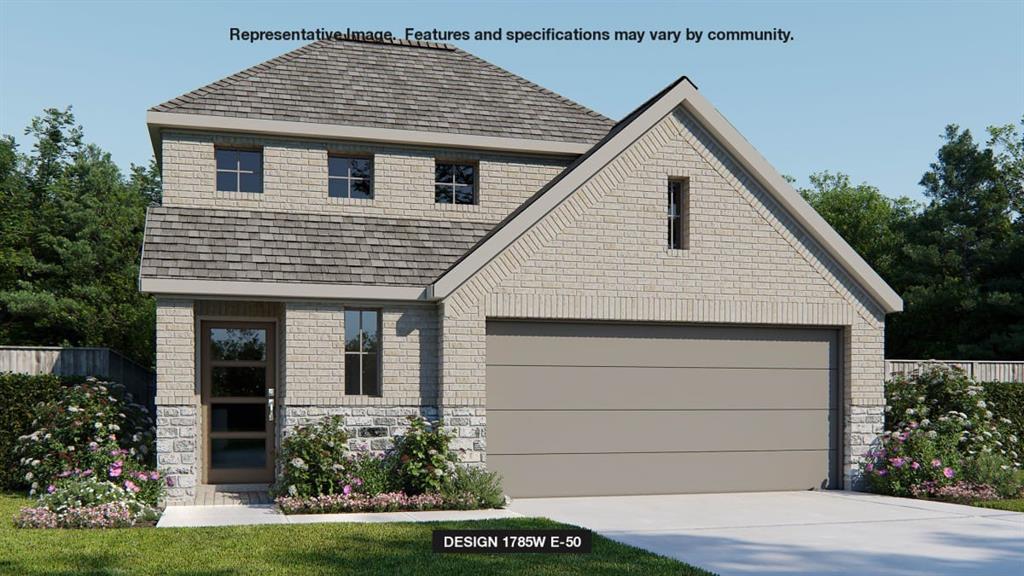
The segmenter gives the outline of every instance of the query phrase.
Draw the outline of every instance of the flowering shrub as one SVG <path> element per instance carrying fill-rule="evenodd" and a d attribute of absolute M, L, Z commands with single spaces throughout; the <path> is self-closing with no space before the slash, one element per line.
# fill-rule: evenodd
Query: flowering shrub
<path fill-rule="evenodd" d="M 419 416 L 409 416 L 409 428 L 406 434 L 396 440 L 394 447 L 388 457 L 394 476 L 404 491 L 410 494 L 437 492 L 441 490 L 456 467 L 457 457 L 450 447 L 452 436 L 442 428 L 441 422 L 429 422 Z"/>
<path fill-rule="evenodd" d="M 387 512 L 411 510 L 418 511 L 446 509 L 457 509 L 461 510 L 478 508 L 475 497 L 468 495 L 444 496 L 434 493 L 425 493 L 411 496 L 401 492 L 389 492 L 374 495 L 358 494 L 335 494 L 307 497 L 298 497 L 284 496 L 276 498 L 276 503 L 285 514 L 318 513 Z"/>
<path fill-rule="evenodd" d="M 16 453 L 20 458 L 18 463 L 25 482 L 31 486 L 31 494 L 37 494 L 44 488 L 63 478 L 99 478 L 117 483 L 130 492 L 138 493 L 144 501 L 155 505 L 163 487 L 158 474 L 150 469 L 154 458 L 154 425 L 144 407 L 132 402 L 130 394 L 120 384 L 89 379 L 69 387 L 60 396 L 37 406 L 32 433 L 19 437 Z"/>
<path fill-rule="evenodd" d="M 136 491 L 129 490 L 116 483 L 89 477 L 85 478 L 64 478 L 48 486 L 35 507 L 22 509 L 15 522 L 18 527 L 43 528 L 108 528 L 132 526 L 140 520 L 152 518 L 155 514 L 154 510 L 139 498 Z"/>
<path fill-rule="evenodd" d="M 1020 471 L 1020 441 L 1007 427 L 1007 421 L 996 416 L 994 406 L 985 397 L 984 387 L 976 384 L 961 371 L 940 365 L 930 365 L 910 376 L 897 376 L 887 383 L 886 429 L 878 445 L 869 452 L 862 466 L 862 471 L 872 491 L 899 496 L 953 498 L 957 494 L 973 491 L 986 495 L 990 489 L 1009 497 L 1018 494 L 1024 484 Z"/>
<path fill-rule="evenodd" d="M 456 467 L 455 472 L 450 476 L 441 493 L 451 497 L 460 497 L 465 495 L 473 498 L 479 508 L 500 508 L 504 506 L 505 502 L 504 494 L 501 485 L 500 477 L 498 473 L 481 468 Z"/>
<path fill-rule="evenodd" d="M 333 416 L 308 426 L 298 427 L 282 441 L 281 447 L 282 471 L 273 490 L 274 494 L 287 494 L 291 496 L 307 496 L 339 493 L 347 484 L 351 492 L 351 484 L 344 474 L 345 453 L 348 436 L 343 427 L 343 419 L 339 416 Z"/>
<path fill-rule="evenodd" d="M 45 508 L 23 508 L 15 519 L 15 526 L 21 528 L 123 528 L 130 527 L 136 524 L 140 516 L 132 511 L 128 504 L 121 502 L 112 502 L 95 506 L 71 508 L 59 513 Z"/>

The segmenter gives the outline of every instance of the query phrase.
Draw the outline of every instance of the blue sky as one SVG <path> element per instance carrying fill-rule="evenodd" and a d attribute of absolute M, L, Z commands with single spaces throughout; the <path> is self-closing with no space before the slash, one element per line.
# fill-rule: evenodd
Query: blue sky
<path fill-rule="evenodd" d="M 228 28 L 259 29 L 328 28 L 387 29 L 401 35 L 406 27 L 460 29 L 534 29 L 538 28 L 739 30 L 785 28 L 796 38 L 788 44 L 771 42 L 676 44 L 653 43 L 459 42 L 461 47 L 617 120 L 681 74 L 689 75 L 701 90 L 779 171 L 805 183 L 808 173 L 826 169 L 847 172 L 856 182 L 869 181 L 888 195 L 921 198 L 918 180 L 934 157 L 945 124 L 957 123 L 982 137 L 985 126 L 1020 121 L 1024 108 L 1024 2 L 1017 0 L 990 2 L 581 2 L 255 2 L 0 2 L 0 132 L 15 135 L 25 147 L 24 126 L 45 107 L 72 105 L 89 141 L 98 143 L 122 165 L 147 162 L 152 152 L 145 126 L 145 110 L 151 106 L 296 47 L 298 42 L 231 42 Z"/>

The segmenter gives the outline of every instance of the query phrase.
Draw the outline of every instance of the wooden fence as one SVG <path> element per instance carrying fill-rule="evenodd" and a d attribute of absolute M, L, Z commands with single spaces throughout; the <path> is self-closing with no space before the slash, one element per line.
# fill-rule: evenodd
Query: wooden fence
<path fill-rule="evenodd" d="M 73 348 L 18 346 L 0 346 L 0 372 L 10 372 L 32 374 L 50 373 L 60 375 L 69 375 L 92 376 L 122 383 L 138 403 L 144 405 L 154 414 L 155 386 L 155 373 L 128 359 L 116 351 L 106 348 Z"/>
<path fill-rule="evenodd" d="M 962 369 L 970 376 L 978 381 L 990 382 L 994 381 L 1003 382 L 1024 382 L 1024 361 L 982 361 L 960 360 L 885 360 L 885 371 L 886 377 L 896 374 L 906 374 L 912 372 L 922 365 L 932 363 L 945 365 Z"/>

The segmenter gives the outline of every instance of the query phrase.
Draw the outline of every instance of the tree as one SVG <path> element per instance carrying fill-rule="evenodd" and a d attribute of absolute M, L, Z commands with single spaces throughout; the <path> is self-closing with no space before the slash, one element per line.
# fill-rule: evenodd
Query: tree
<path fill-rule="evenodd" d="M 1019 137 L 1012 126 L 991 129 L 992 139 L 987 147 L 978 146 L 969 131 L 950 124 L 936 160 L 920 181 L 930 202 L 918 216 L 907 224 L 905 252 L 892 280 L 905 299 L 905 312 L 890 318 L 887 342 L 890 356 L 938 358 L 964 357 L 973 359 L 1024 358 L 1024 248 L 1019 210 L 1014 210 L 1014 196 L 1020 197 L 1020 172 L 1013 173 L 1021 149 L 1006 145 L 1018 142 Z"/>
<path fill-rule="evenodd" d="M 134 166 L 127 180 L 107 153 L 85 141 L 69 107 L 65 110 L 48 109 L 31 123 L 25 133 L 35 139 L 31 154 L 19 154 L 14 139 L 6 136 L 0 143 L 0 236 L 4 260 L 0 268 L 0 341 L 13 344 L 46 345 L 107 346 L 117 349 L 146 366 L 153 365 L 154 299 L 139 293 L 136 285 L 146 206 L 159 197 L 160 179 L 152 162 L 148 168 Z"/>
<path fill-rule="evenodd" d="M 904 239 L 904 224 L 913 217 L 916 206 L 911 200 L 905 197 L 894 200 L 883 195 L 877 188 L 866 183 L 852 185 L 848 175 L 826 171 L 813 174 L 809 177 L 812 187 L 799 189 L 800 193 L 851 246 L 877 271 L 885 278 L 890 278 L 899 258 Z"/>

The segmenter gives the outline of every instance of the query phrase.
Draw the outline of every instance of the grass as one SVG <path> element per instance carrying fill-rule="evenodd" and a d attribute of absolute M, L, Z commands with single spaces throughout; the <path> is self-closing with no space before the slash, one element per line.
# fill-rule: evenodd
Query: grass
<path fill-rule="evenodd" d="M 1024 512 L 1024 498 L 1018 498 L 1016 499 L 1012 499 L 985 501 L 981 501 L 973 503 L 974 506 L 993 509 L 997 509 L 1018 512 Z"/>
<path fill-rule="evenodd" d="M 111 574 L 228 576 L 238 574 L 301 575 L 330 574 L 377 574 L 476 575 L 484 574 L 591 575 L 634 574 L 710 575 L 705 571 L 594 535 L 592 553 L 575 555 L 549 554 L 457 555 L 431 552 L 431 532 L 436 528 L 559 528 L 563 525 L 544 519 L 531 518 L 466 522 L 433 523 L 281 525 L 203 528 L 84 530 L 30 530 L 14 528 L 11 519 L 29 501 L 21 497 L 0 494 L 0 573 L 23 576 L 84 574 L 103 575 Z"/>

